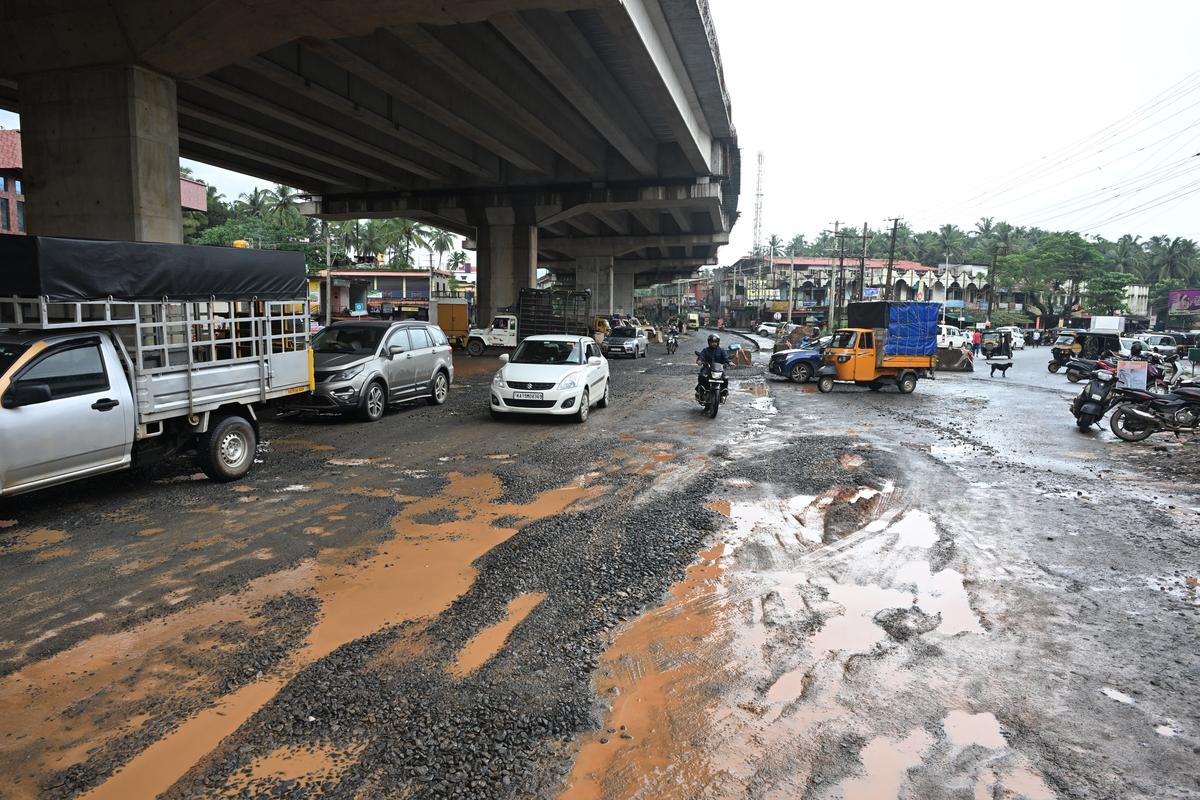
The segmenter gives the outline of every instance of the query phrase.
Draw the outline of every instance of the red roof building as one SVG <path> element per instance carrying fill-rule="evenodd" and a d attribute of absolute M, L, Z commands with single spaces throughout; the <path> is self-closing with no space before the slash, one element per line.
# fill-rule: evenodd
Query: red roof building
<path fill-rule="evenodd" d="M 0 129 L 0 234 L 24 234 L 26 229 L 22 150 L 20 130 L 10 130 Z M 180 176 L 181 207 L 185 210 L 207 211 L 207 186 L 204 182 Z"/>

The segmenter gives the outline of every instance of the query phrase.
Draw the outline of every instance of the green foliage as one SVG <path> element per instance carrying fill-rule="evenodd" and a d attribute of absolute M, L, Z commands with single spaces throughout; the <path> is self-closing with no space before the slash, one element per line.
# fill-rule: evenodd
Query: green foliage
<path fill-rule="evenodd" d="M 1111 315 L 1126 311 L 1125 299 L 1127 288 L 1136 282 L 1137 278 L 1133 273 L 1104 271 L 1090 277 L 1087 282 L 1087 287 L 1084 297 L 1084 307 L 1094 314 Z"/>

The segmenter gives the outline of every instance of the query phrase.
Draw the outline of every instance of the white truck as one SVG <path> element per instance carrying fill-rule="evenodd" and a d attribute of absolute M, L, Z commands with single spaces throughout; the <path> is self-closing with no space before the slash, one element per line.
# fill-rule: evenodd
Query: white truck
<path fill-rule="evenodd" d="M 172 245 L 0 236 L 0 409 L 0 495 L 11 495 L 148 463 L 194 448 L 201 468 L 214 481 L 238 480 L 252 468 L 258 437 L 257 408 L 278 398 L 309 391 L 312 383 L 307 285 L 302 254 Z"/>
<path fill-rule="evenodd" d="M 487 328 L 472 328 L 468 334 L 467 350 L 471 356 L 482 356 L 488 348 L 513 348 L 527 336 L 553 334 L 590 335 L 588 312 L 590 293 L 586 291 L 526 288 L 520 290 L 516 313 L 497 313 Z"/>

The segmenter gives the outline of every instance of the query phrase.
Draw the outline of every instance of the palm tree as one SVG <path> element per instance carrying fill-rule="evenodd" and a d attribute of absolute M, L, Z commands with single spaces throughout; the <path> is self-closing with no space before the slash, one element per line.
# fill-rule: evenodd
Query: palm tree
<path fill-rule="evenodd" d="M 256 187 L 249 193 L 242 193 L 235 204 L 236 209 L 240 212 L 252 217 L 262 217 L 270 209 L 271 199 L 270 192 Z"/>
<path fill-rule="evenodd" d="M 785 253 L 785 244 L 781 237 L 777 235 L 771 235 L 768 240 L 766 247 L 766 255 L 771 258 L 780 257 Z"/>
<path fill-rule="evenodd" d="M 299 199 L 299 193 L 290 187 L 282 185 L 276 185 L 273 190 L 266 191 L 267 201 L 266 213 L 276 221 L 282 223 L 297 219 L 301 216 L 297 207 Z"/>
<path fill-rule="evenodd" d="M 448 266 L 455 271 L 460 271 L 468 264 L 468 258 L 465 252 L 459 250 L 453 252 L 449 259 Z"/>
<path fill-rule="evenodd" d="M 961 256 L 965 237 L 960 229 L 952 224 L 944 224 L 937 233 L 937 243 L 941 252 L 945 257 L 947 265 L 953 257 Z"/>
<path fill-rule="evenodd" d="M 453 249 L 455 242 L 454 236 L 445 230 L 434 228 L 430 232 L 427 238 L 427 243 L 431 250 L 438 254 L 438 266 L 441 267 L 445 253 Z"/>
<path fill-rule="evenodd" d="M 430 229 L 414 220 L 403 218 L 389 220 L 389 236 L 393 249 L 400 251 L 400 260 L 407 265 L 413 265 L 412 256 L 414 249 L 429 247 L 428 238 L 430 234 Z"/>
<path fill-rule="evenodd" d="M 389 248 L 389 239 L 386 220 L 370 220 L 359 228 L 358 250 L 355 255 L 370 256 L 372 261 L 376 261 L 378 256 L 385 253 Z"/>
<path fill-rule="evenodd" d="M 791 240 L 788 245 L 788 251 L 795 255 L 809 255 L 808 250 L 809 246 L 806 240 L 805 234 L 796 234 Z"/>

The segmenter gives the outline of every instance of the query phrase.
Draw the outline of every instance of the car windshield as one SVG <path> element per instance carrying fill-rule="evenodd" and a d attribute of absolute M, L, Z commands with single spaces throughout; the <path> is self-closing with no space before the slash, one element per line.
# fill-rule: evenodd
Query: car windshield
<path fill-rule="evenodd" d="M 612 335 L 617 338 L 636 338 L 638 334 L 634 328 L 628 327 L 620 327 L 613 330 Z"/>
<path fill-rule="evenodd" d="M 0 376 L 5 374 L 22 354 L 28 350 L 28 346 L 22 344 L 0 343 Z"/>
<path fill-rule="evenodd" d="M 833 335 L 830 345 L 831 348 L 852 348 L 855 344 L 857 333 L 851 330 L 842 330 Z"/>
<path fill-rule="evenodd" d="M 386 327 L 349 324 L 335 324 L 325 329 L 313 338 L 313 351 L 319 353 L 336 353 L 366 355 L 376 353 Z"/>
<path fill-rule="evenodd" d="M 1120 340 L 1122 350 L 1130 350 L 1133 344 L 1136 340 L 1134 339 L 1124 338 Z"/>
<path fill-rule="evenodd" d="M 538 340 L 528 339 L 520 344 L 510 359 L 510 363 L 531 364 L 583 364 L 582 352 L 578 342 L 550 340 Z"/>

